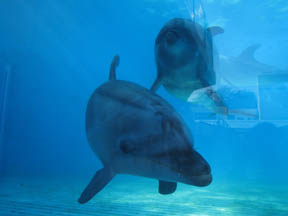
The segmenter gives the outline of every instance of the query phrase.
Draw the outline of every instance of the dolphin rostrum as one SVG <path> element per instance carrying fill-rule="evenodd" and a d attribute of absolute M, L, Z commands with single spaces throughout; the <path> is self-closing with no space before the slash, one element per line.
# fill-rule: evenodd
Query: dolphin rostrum
<path fill-rule="evenodd" d="M 159 193 L 164 194 L 169 194 L 174 192 L 177 186 L 177 182 L 198 186 L 206 186 L 210 184 L 212 180 L 211 169 L 209 165 L 206 161 L 193 147 L 193 141 L 191 133 L 181 118 L 171 105 L 163 99 L 154 93 L 134 83 L 121 80 L 116 80 L 116 68 L 119 64 L 119 56 L 115 56 L 110 67 L 110 72 L 109 81 L 103 84 L 94 91 L 88 103 L 86 113 L 86 131 L 88 142 L 94 152 L 99 158 L 103 164 L 103 168 L 98 170 L 79 198 L 79 203 L 86 203 L 96 194 L 103 189 L 108 182 L 117 174 L 128 174 L 153 178 L 159 180 Z"/>

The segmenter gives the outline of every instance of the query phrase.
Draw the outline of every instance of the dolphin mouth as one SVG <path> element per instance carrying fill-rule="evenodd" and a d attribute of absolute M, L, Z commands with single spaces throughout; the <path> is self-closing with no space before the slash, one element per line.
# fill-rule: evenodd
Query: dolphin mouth
<path fill-rule="evenodd" d="M 202 174 L 204 175 L 197 176 L 193 176 L 189 178 L 190 180 L 190 184 L 196 186 L 202 187 L 207 186 L 210 184 L 211 184 L 213 177 L 212 179 L 212 174 Z"/>

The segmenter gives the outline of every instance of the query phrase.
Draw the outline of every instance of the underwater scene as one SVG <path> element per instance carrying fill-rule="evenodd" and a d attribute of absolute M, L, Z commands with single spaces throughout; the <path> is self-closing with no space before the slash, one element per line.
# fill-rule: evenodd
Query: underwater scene
<path fill-rule="evenodd" d="M 288 41 L 288 0 L 282 0 L 97 0 L 51 0 L 47 1 L 31 0 L 2 0 L 0 4 L 0 27 L 1 31 L 0 50 L 0 216 L 81 215 L 201 216 L 288 216 L 288 63 L 287 59 Z"/>

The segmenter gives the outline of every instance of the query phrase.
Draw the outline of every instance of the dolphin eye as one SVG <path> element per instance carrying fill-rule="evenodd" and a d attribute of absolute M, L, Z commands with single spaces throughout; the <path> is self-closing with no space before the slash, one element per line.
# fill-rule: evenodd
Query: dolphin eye
<path fill-rule="evenodd" d="M 166 41 L 170 44 L 172 44 L 176 42 L 179 38 L 179 34 L 175 31 L 168 31 L 166 34 Z"/>
<path fill-rule="evenodd" d="M 127 154 L 128 152 L 129 154 L 129 149 L 126 141 L 125 140 L 121 140 L 120 143 L 120 148 L 122 152 Z"/>

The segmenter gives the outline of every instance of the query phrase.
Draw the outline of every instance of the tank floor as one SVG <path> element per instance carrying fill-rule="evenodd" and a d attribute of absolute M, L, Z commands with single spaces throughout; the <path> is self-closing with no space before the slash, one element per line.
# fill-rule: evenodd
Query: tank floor
<path fill-rule="evenodd" d="M 113 179 L 106 187 L 106 188 L 85 205 L 78 204 L 77 199 L 90 179 L 76 180 L 72 178 L 62 179 L 54 179 L 44 178 L 40 179 L 34 178 L 27 179 L 19 178 L 4 178 L 0 179 L 0 216 L 25 215 L 29 216 L 52 215 L 97 215 L 101 216 L 110 215 L 132 216 L 136 215 L 155 216 L 169 215 L 194 216 L 215 216 L 219 215 L 223 216 L 227 215 L 246 216 L 267 215 L 288 216 L 288 187 L 277 185 L 261 185 L 254 183 L 228 183 L 213 182 L 210 186 L 202 188 L 179 184 L 177 190 L 174 194 L 164 196 L 157 193 L 158 187 L 157 181 L 143 178 L 129 177 L 126 176 Z"/>

